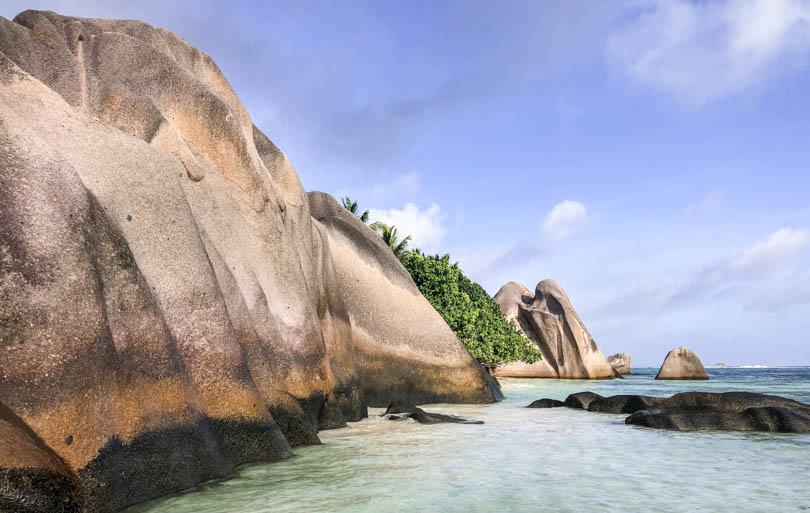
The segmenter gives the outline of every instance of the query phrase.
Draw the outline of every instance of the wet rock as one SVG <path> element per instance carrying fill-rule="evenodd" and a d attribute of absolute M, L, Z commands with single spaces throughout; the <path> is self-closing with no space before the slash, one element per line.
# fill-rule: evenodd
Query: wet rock
<path fill-rule="evenodd" d="M 699 430 L 724 430 L 778 432 L 810 432 L 810 405 L 781 397 L 747 392 L 712 393 L 702 392 L 689 392 L 676 395 L 659 403 L 655 408 L 637 411 L 625 420 L 627 424 L 656 428 L 686 431 Z"/>
<path fill-rule="evenodd" d="M 656 407 L 662 399 L 654 397 L 638 395 L 615 395 L 591 401 L 587 407 L 588 411 L 594 412 L 611 413 L 632 413 L 637 411 Z"/>
<path fill-rule="evenodd" d="M 427 412 L 410 403 L 399 401 L 391 403 L 382 417 L 388 420 L 402 420 L 410 418 L 422 424 L 450 423 L 473 424 L 482 424 L 485 422 L 466 419 L 458 416 L 434 413 Z"/>
<path fill-rule="evenodd" d="M 569 395 L 564 402 L 564 406 L 572 408 L 583 409 L 587 410 L 591 402 L 599 399 L 603 399 L 603 396 L 595 393 L 585 391 L 587 392 L 581 392 Z"/>
<path fill-rule="evenodd" d="M 681 346 L 669 352 L 666 357 L 655 379 L 660 380 L 709 380 L 702 363 L 696 354 L 688 348 Z"/>
<path fill-rule="evenodd" d="M 564 406 L 564 402 L 558 400 L 545 398 L 543 399 L 539 399 L 532 402 L 527 408 L 553 408 L 560 407 Z"/>

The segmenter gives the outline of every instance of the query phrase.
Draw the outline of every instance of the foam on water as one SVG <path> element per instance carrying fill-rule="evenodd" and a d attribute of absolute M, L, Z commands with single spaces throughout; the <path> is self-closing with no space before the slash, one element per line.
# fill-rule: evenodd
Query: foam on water
<path fill-rule="evenodd" d="M 773 512 L 810 511 L 810 435 L 721 432 L 671 432 L 624 425 L 625 415 L 598 414 L 564 408 L 525 409 L 530 401 L 544 397 L 563 399 L 570 393 L 589 389 L 601 394 L 632 393 L 663 396 L 687 390 L 725 391 L 746 390 L 775 394 L 810 403 L 810 368 L 756 369 L 720 368 L 707 370 L 712 380 L 705 382 L 653 381 L 656 369 L 637 369 L 625 380 L 597 381 L 553 380 L 510 380 L 502 382 L 507 399 L 495 405 L 432 405 L 424 409 L 484 420 L 485 425 L 420 425 L 412 421 L 390 422 L 373 416 L 383 410 L 372 410 L 370 418 L 344 429 L 321 432 L 322 445 L 297 449 L 291 461 L 245 467 L 230 479 L 202 486 L 195 490 L 133 509 L 139 513 L 204 513 L 428 511 L 468 512 L 472 511 L 627 512 Z"/>

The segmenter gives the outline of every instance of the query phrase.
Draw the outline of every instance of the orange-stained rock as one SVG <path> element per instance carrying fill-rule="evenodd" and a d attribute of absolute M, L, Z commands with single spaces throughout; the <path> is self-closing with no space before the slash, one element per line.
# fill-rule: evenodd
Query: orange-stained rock
<path fill-rule="evenodd" d="M 498 389 L 416 289 L 395 258 L 369 252 L 378 242 L 376 236 L 329 210 L 335 201 L 324 195 L 313 220 L 309 199 L 287 157 L 253 125 L 249 115 L 212 59 L 173 33 L 138 22 L 71 18 L 48 12 L 25 11 L 12 21 L 0 21 L 0 400 L 65 472 L 42 468 L 69 479 L 86 511 L 110 511 L 226 475 L 240 463 L 288 458 L 294 445 L 318 442 L 318 429 L 339 427 L 366 415 L 366 407 L 401 399 L 417 402 L 497 400 Z M 0 463 L 0 473 L 23 468 L 25 444 Z M 11 490 L 8 496 L 32 497 L 32 491 Z"/>

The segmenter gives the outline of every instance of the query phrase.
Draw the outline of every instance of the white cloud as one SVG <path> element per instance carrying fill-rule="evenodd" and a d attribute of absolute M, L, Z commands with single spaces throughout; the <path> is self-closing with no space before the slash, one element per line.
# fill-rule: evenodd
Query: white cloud
<path fill-rule="evenodd" d="M 773 233 L 766 238 L 743 250 L 729 262 L 729 268 L 741 272 L 773 268 L 781 265 L 785 262 L 796 256 L 805 249 L 810 241 L 810 230 L 806 229 L 783 228 Z"/>
<path fill-rule="evenodd" d="M 690 107 L 699 107 L 712 100 L 738 93 L 777 73 L 777 64 L 783 64 L 793 58 L 802 59 L 810 50 L 810 0 L 748 0 L 692 2 L 684 0 L 642 0 L 631 3 L 636 8 L 610 37 L 608 43 L 608 56 L 615 67 L 638 83 L 670 93 Z"/>
<path fill-rule="evenodd" d="M 380 221 L 387 224 L 396 226 L 398 234 L 402 236 L 411 235 L 412 239 L 410 246 L 419 248 L 426 252 L 430 253 L 438 250 L 438 246 L 447 231 L 443 224 L 445 217 L 441 212 L 440 206 L 434 203 L 422 211 L 415 203 L 407 203 L 402 210 L 394 209 L 383 210 L 379 209 L 370 209 L 370 217 L 372 221 Z"/>
<path fill-rule="evenodd" d="M 542 227 L 543 232 L 548 239 L 552 241 L 558 241 L 566 238 L 571 235 L 574 231 L 583 225 L 587 219 L 587 213 L 585 205 L 576 201 L 565 200 L 555 205 L 547 214 L 544 219 Z"/>

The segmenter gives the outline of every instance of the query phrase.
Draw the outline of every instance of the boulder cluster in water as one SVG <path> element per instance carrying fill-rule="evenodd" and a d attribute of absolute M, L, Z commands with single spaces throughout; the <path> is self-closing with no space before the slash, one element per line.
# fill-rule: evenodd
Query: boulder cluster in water
<path fill-rule="evenodd" d="M 581 392 L 568 396 L 564 402 L 552 399 L 540 399 L 530 403 L 529 408 L 542 408 L 565 407 L 582 409 L 593 412 L 621 414 L 631 414 L 625 419 L 626 424 L 683 431 L 704 430 L 721 430 L 802 433 L 810 432 L 810 405 L 782 397 L 748 392 L 728 392 L 724 393 L 694 392 L 679 393 L 668 398 L 637 395 L 616 395 L 607 397 L 591 392 Z"/>

